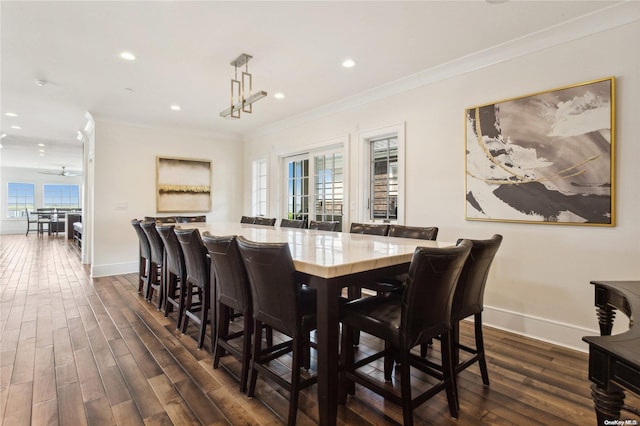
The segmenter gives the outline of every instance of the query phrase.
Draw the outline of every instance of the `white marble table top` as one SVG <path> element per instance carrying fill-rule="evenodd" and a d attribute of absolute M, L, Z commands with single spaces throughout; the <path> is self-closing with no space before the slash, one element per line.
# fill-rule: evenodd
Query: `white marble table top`
<path fill-rule="evenodd" d="M 448 247 L 456 243 L 448 242 L 377 236 L 313 230 L 274 227 L 230 222 L 221 222 L 219 223 L 200 223 L 178 224 L 182 228 L 198 228 L 201 233 L 207 231 L 214 236 L 241 235 L 250 241 L 288 243 L 297 271 L 325 278 L 331 278 L 409 262 L 417 246 L 435 247 Z"/>

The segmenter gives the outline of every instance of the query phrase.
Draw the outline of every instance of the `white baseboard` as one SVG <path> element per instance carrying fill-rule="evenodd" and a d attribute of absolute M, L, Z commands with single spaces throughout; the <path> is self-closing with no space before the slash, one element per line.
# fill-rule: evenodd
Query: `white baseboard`
<path fill-rule="evenodd" d="M 129 262 L 127 263 L 110 264 L 100 265 L 92 265 L 91 270 L 91 277 L 93 278 L 116 275 L 126 274 L 133 273 L 137 273 L 139 268 L 139 262 Z"/>
<path fill-rule="evenodd" d="M 592 336 L 600 334 L 598 329 L 590 329 L 570 324 L 498 308 L 485 305 L 483 315 L 483 325 L 489 326 L 510 332 L 582 352 L 588 352 L 588 345 L 582 341 L 582 337 L 588 335 Z"/>

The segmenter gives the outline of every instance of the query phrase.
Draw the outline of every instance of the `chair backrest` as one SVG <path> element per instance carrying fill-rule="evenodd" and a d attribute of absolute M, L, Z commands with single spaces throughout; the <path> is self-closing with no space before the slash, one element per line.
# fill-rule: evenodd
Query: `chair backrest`
<path fill-rule="evenodd" d="M 389 228 L 388 236 L 393 237 L 409 238 L 427 240 L 436 240 L 438 232 L 438 227 L 418 227 L 399 225 L 392 224 Z"/>
<path fill-rule="evenodd" d="M 309 229 L 315 230 L 330 231 L 336 231 L 338 227 L 339 223 L 338 221 L 317 221 L 311 220 L 309 223 Z"/>
<path fill-rule="evenodd" d="M 389 228 L 389 224 L 380 224 L 358 223 L 352 223 L 350 229 L 350 233 L 386 236 L 388 235 Z"/>
<path fill-rule="evenodd" d="M 305 226 L 305 221 L 303 220 L 296 220 L 288 219 L 282 218 L 284 219 L 281 219 L 280 227 L 293 228 L 303 229 Z"/>
<path fill-rule="evenodd" d="M 465 240 L 456 246 L 443 248 L 425 247 L 416 247 L 410 266 L 403 296 L 400 330 L 405 348 L 410 348 L 420 343 L 424 343 L 430 338 L 441 334 L 451 328 L 451 316 L 453 297 L 460 273 L 473 244 L 469 240 Z"/>
<path fill-rule="evenodd" d="M 139 240 L 140 253 L 140 257 L 151 260 L 151 252 L 149 240 L 140 225 L 142 221 L 134 218 L 131 222 L 132 225 L 135 230 Z"/>
<path fill-rule="evenodd" d="M 254 224 L 268 226 L 274 226 L 276 221 L 276 218 L 270 218 L 260 217 L 256 217 L 255 220 Z"/>
<path fill-rule="evenodd" d="M 154 221 L 161 224 L 168 223 L 176 223 L 176 217 L 174 216 L 167 216 L 155 217 L 145 216 L 144 221 Z"/>
<path fill-rule="evenodd" d="M 165 247 L 167 259 L 167 270 L 182 280 L 186 278 L 186 267 L 183 252 L 174 230 L 175 225 L 156 225 L 156 229 Z"/>
<path fill-rule="evenodd" d="M 139 224 L 148 239 L 151 251 L 151 260 L 157 265 L 162 265 L 164 258 L 164 244 L 161 239 L 156 229 L 156 225 L 155 221 L 144 221 Z"/>
<path fill-rule="evenodd" d="M 225 305 L 230 307 L 235 311 L 240 313 L 244 312 L 248 309 L 252 309 L 251 305 L 250 290 L 246 269 L 242 260 L 240 254 L 235 236 L 213 236 L 208 232 L 204 232 L 202 236 L 203 242 L 209 253 L 216 276 L 216 281 L 217 300 Z"/>
<path fill-rule="evenodd" d="M 288 243 L 261 243 L 253 242 L 239 236 L 237 240 L 241 256 L 246 268 L 252 295 L 253 309 L 254 318 L 289 336 L 295 336 L 296 326 L 299 322 L 298 285 L 295 279 L 295 270 Z"/>
<path fill-rule="evenodd" d="M 206 222 L 206 216 L 202 215 L 197 215 L 199 216 L 176 216 L 175 218 L 175 222 L 178 223 L 202 223 Z"/>
<path fill-rule="evenodd" d="M 454 297 L 452 312 L 452 321 L 458 321 L 470 316 L 482 312 L 483 308 L 483 297 L 487 279 L 492 262 L 502 242 L 502 236 L 498 234 L 494 234 L 490 239 L 482 240 L 469 240 L 473 243 L 473 247 L 466 261 L 459 280 Z"/>
<path fill-rule="evenodd" d="M 208 257 L 206 248 L 204 246 L 198 229 L 176 229 L 175 232 L 183 252 L 187 274 L 187 281 L 203 289 L 210 284 L 210 262 Z"/>
<path fill-rule="evenodd" d="M 256 223 L 256 218 L 252 216 L 242 216 L 240 219 L 240 223 Z"/>

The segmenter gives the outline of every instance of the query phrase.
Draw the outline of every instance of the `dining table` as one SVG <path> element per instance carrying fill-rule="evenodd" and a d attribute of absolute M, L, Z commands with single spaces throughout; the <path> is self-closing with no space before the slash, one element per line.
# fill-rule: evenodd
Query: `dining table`
<path fill-rule="evenodd" d="M 206 231 L 216 236 L 240 235 L 251 241 L 273 243 L 288 243 L 296 270 L 306 279 L 306 284 L 317 290 L 317 328 L 316 333 L 317 355 L 317 392 L 320 425 L 335 425 L 337 421 L 337 412 L 339 344 L 339 309 L 341 293 L 343 288 L 401 274 L 407 272 L 416 247 L 450 247 L 456 243 L 448 242 L 301 229 L 286 228 L 229 222 L 215 222 L 211 223 L 192 223 L 178 226 L 184 228 L 197 228 L 202 232 Z"/>

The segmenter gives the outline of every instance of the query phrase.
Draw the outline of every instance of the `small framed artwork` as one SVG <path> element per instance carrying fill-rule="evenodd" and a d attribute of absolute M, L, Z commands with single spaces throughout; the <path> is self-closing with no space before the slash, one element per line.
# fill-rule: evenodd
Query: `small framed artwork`
<path fill-rule="evenodd" d="M 465 168 L 466 220 L 476 220 L 554 224 L 614 226 L 614 141 L 615 106 L 614 86 L 616 80 L 612 77 L 555 89 L 466 109 L 465 114 L 466 137 Z"/>
<path fill-rule="evenodd" d="M 158 212 L 211 212 L 211 161 L 194 159 L 158 157 L 157 156 L 156 179 L 157 195 L 156 199 Z"/>

